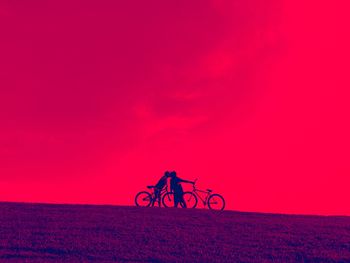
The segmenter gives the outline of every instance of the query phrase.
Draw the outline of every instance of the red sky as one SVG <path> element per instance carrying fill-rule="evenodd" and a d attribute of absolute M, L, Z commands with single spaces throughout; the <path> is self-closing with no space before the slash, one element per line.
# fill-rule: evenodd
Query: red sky
<path fill-rule="evenodd" d="M 349 42 L 348 4 L 344 1 L 258 0 L 138 1 L 17 1 L 0 2 L 0 200 L 38 202 L 132 204 L 134 195 L 148 184 L 154 184 L 165 170 L 176 170 L 180 177 L 187 179 L 199 178 L 198 187 L 211 187 L 226 198 L 228 209 L 247 211 L 318 214 L 350 214 L 349 201 L 350 170 Z"/>

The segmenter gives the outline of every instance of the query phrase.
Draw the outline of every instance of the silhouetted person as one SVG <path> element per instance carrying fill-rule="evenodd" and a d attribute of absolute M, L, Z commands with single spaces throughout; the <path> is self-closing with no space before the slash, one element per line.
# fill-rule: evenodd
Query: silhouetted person
<path fill-rule="evenodd" d="M 170 181 L 170 188 L 172 192 L 173 190 L 174 196 L 174 207 L 177 207 L 180 202 L 184 208 L 186 208 L 186 204 L 183 198 L 183 189 L 180 183 L 189 183 L 194 184 L 194 182 L 189 181 L 181 179 L 182 178 L 177 177 L 177 175 L 175 171 L 174 171 L 170 173 L 171 180 Z"/>
<path fill-rule="evenodd" d="M 159 180 L 155 186 L 154 191 L 155 195 L 155 199 L 154 202 L 157 201 L 158 201 L 158 205 L 160 206 L 161 198 L 161 192 L 163 188 L 167 185 L 167 180 L 170 175 L 170 174 L 167 170 L 162 177 Z"/>

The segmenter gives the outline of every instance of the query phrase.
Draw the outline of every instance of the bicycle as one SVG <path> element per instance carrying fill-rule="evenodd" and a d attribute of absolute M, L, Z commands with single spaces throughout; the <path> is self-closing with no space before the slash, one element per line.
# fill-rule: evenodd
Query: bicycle
<path fill-rule="evenodd" d="M 212 194 L 213 191 L 210 189 L 203 190 L 197 189 L 195 184 L 197 180 L 197 178 L 194 182 L 192 192 L 188 191 L 183 193 L 183 199 L 186 205 L 185 207 L 190 208 L 196 208 L 196 207 L 198 203 L 198 198 L 202 201 L 204 206 L 208 206 L 209 209 L 222 211 L 225 207 L 225 201 L 223 197 L 219 194 Z M 165 207 L 169 207 L 168 204 L 169 199 L 170 201 L 174 199 L 173 193 L 169 192 L 163 196 L 162 202 Z M 202 197 L 200 193 L 202 193 L 206 194 L 204 198 Z"/>
<path fill-rule="evenodd" d="M 151 207 L 149 206 L 153 207 L 156 201 L 155 190 L 151 193 L 147 191 L 142 191 L 138 193 L 137 194 L 135 197 L 135 202 L 136 206 Z M 160 190 L 160 200 L 161 200 L 164 195 L 168 193 L 168 188 L 167 186 Z M 148 189 L 155 189 L 156 187 L 152 185 L 151 186 L 147 186 Z M 160 202 L 159 200 L 159 205 L 160 207 Z"/>

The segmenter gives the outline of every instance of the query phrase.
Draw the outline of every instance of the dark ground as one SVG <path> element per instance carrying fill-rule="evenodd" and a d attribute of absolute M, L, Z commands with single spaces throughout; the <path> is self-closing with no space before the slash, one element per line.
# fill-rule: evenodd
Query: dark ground
<path fill-rule="evenodd" d="M 233 211 L 217 212 L 206 210 L 197 210 L 165 208 L 147 208 L 111 206 L 63 205 L 0 203 L 0 262 L 165 262 L 332 262 L 350 262 L 350 217 L 299 216 L 232 212 Z"/>

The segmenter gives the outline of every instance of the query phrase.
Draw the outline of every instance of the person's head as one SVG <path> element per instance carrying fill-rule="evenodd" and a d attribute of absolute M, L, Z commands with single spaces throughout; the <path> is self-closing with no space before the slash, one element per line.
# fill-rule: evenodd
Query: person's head
<path fill-rule="evenodd" d="M 170 177 L 172 177 L 172 178 L 176 177 L 176 173 L 177 172 L 174 171 L 170 172 Z"/>
<path fill-rule="evenodd" d="M 164 176 L 169 177 L 170 177 L 170 172 L 169 171 L 165 171 Z"/>

